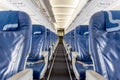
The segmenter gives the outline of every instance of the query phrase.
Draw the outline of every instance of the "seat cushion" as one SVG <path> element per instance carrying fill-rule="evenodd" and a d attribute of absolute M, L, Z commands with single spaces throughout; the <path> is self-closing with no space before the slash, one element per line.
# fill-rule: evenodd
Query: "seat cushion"
<path fill-rule="evenodd" d="M 29 58 L 28 57 L 27 62 L 36 62 L 40 60 L 44 60 L 44 57 L 42 55 L 39 59 L 35 58 Z"/>
<path fill-rule="evenodd" d="M 38 63 L 25 66 L 28 68 L 32 68 L 33 70 L 33 78 L 36 79 L 40 79 L 40 75 L 45 65 L 45 63 L 44 62 L 40 62 L 42 63 Z"/>
<path fill-rule="evenodd" d="M 77 62 L 75 64 L 77 70 L 79 74 L 80 79 L 79 77 L 80 80 L 85 80 L 86 75 L 85 77 L 86 72 L 85 74 L 86 70 L 93 70 L 93 67 L 91 66 L 84 66 L 81 64 Z"/>
<path fill-rule="evenodd" d="M 80 61 L 85 63 L 88 64 L 92 64 L 92 62 L 91 58 L 86 58 L 86 60 L 84 59 L 85 60 L 80 60 L 82 59 L 78 56 L 77 55 L 76 61 Z"/>

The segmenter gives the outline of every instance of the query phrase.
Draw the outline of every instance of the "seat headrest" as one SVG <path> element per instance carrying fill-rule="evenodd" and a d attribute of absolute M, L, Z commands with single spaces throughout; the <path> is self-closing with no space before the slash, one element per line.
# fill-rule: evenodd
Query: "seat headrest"
<path fill-rule="evenodd" d="M 27 28 L 32 28 L 27 26 L 30 26 L 31 22 L 31 20 L 29 16 L 29 15 L 24 12 L 18 11 L 0 11 L 0 31 L 10 31 L 21 30 Z"/>
<path fill-rule="evenodd" d="M 107 11 L 103 12 L 105 13 L 105 17 L 106 31 L 109 32 L 119 30 L 120 30 L 120 11 Z"/>
<path fill-rule="evenodd" d="M 51 35 L 50 34 L 50 30 L 48 28 L 47 30 L 47 36 Z"/>
<path fill-rule="evenodd" d="M 76 34 L 83 35 L 88 35 L 89 34 L 88 29 L 88 25 L 81 25 L 77 27 L 76 30 Z"/>
<path fill-rule="evenodd" d="M 71 32 L 71 36 L 74 36 L 74 31 L 76 30 L 72 30 Z"/>
<path fill-rule="evenodd" d="M 1 30 L 6 31 L 12 31 L 17 29 L 18 27 L 18 21 L 19 23 L 18 16 L 18 11 L 3 11 L 1 12 L 0 13 L 0 30 L 3 31 Z"/>
<path fill-rule="evenodd" d="M 100 30 L 106 31 L 109 32 L 120 30 L 120 11 L 101 11 L 96 13 L 91 17 L 90 22 L 90 26 L 92 26 L 97 29 Z"/>
<path fill-rule="evenodd" d="M 74 36 L 74 30 L 71 31 L 66 34 L 66 36 L 70 37 Z"/>
<path fill-rule="evenodd" d="M 41 25 L 33 25 L 33 32 L 32 30 L 33 35 L 40 35 L 44 33 L 45 31 L 45 27 Z"/>

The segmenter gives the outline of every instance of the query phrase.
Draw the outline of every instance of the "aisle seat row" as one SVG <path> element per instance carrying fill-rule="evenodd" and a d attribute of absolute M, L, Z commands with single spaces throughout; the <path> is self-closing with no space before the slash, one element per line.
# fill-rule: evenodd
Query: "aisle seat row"
<path fill-rule="evenodd" d="M 69 55 L 71 59 L 68 60 L 71 60 L 73 70 L 77 79 L 79 79 L 84 80 L 85 78 L 85 71 L 89 69 L 91 69 L 89 70 L 93 69 L 92 61 L 90 56 L 89 53 L 88 46 L 89 48 L 88 41 L 88 34 L 89 36 L 88 29 L 88 25 L 81 25 L 77 27 L 75 27 L 77 28 L 68 33 L 75 34 L 70 36 L 73 37 L 69 40 L 71 40 L 71 44 L 68 44 L 72 46 L 71 49 L 71 51 L 66 51 L 71 53 L 68 53 L 68 57 Z M 65 34 L 64 39 L 65 41 L 63 42 L 65 42 L 67 38 L 66 39 L 66 35 Z"/>
<path fill-rule="evenodd" d="M 68 56 L 72 55 L 69 60 L 71 60 L 72 68 L 75 75 L 76 79 L 81 80 L 116 80 L 120 80 L 120 75 L 119 77 L 120 71 L 120 65 L 119 67 L 120 61 L 120 53 L 119 55 L 120 49 L 120 11 L 102 11 L 95 13 L 91 18 L 89 24 L 90 25 L 81 25 L 75 28 L 75 29 L 64 35 L 64 39 L 63 42 Z M 74 36 L 72 35 L 73 33 L 74 35 Z"/>
<path fill-rule="evenodd" d="M 58 36 L 53 32 L 46 28 L 42 25 L 35 24 L 33 25 L 31 24 L 31 20 L 28 14 L 25 13 L 20 11 L 0 11 L 0 80 L 31 80 L 36 79 L 38 80 L 43 78 L 48 67 L 49 61 L 51 60 L 55 50 L 58 43 Z"/>

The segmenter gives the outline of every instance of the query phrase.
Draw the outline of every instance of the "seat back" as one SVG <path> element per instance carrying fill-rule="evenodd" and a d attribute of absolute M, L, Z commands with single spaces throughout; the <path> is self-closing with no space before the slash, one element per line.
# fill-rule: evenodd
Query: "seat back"
<path fill-rule="evenodd" d="M 51 30 L 50 33 L 50 46 L 52 46 L 54 42 L 55 37 L 53 32 Z"/>
<path fill-rule="evenodd" d="M 100 73 L 102 75 L 108 80 L 120 80 L 120 64 L 119 66 L 120 62 L 120 11 L 102 11 L 100 12 L 99 12 L 93 15 L 90 21 L 90 49 L 92 56 L 94 60 L 94 63 L 96 72 Z"/>
<path fill-rule="evenodd" d="M 75 51 L 75 50 L 74 37 L 74 30 L 73 30 L 69 32 L 65 35 L 64 36 L 63 38 L 70 47 L 71 45 L 71 50 L 74 51 Z"/>
<path fill-rule="evenodd" d="M 18 11 L 0 11 L 0 80 L 5 80 L 18 72 L 24 69 L 26 60 L 27 60 L 27 58 L 30 48 L 31 41 L 32 35 L 31 36 L 32 30 L 31 21 L 29 17 L 26 13 Z"/>
<path fill-rule="evenodd" d="M 71 50 L 74 51 L 75 51 L 75 42 L 74 35 L 75 37 L 74 33 L 75 35 L 75 30 L 73 30 L 69 33 L 71 34 L 70 37 L 71 48 L 72 46 Z"/>
<path fill-rule="evenodd" d="M 31 51 L 29 57 L 29 59 L 34 59 L 38 60 L 42 58 L 41 53 L 43 50 L 44 52 L 44 47 L 43 47 L 45 42 L 43 41 L 45 41 L 45 37 L 46 31 L 44 30 L 46 30 L 44 26 L 40 25 L 33 25 L 32 28 L 33 28 L 32 31 L 32 44 Z"/>
<path fill-rule="evenodd" d="M 79 53 L 79 60 L 85 62 L 92 62 L 89 52 L 88 37 L 89 39 L 88 25 L 82 25 L 78 26 L 75 30 L 75 40 L 76 44 L 75 42 L 76 46 L 76 51 L 80 52 Z"/>
<path fill-rule="evenodd" d="M 51 32 L 48 28 L 47 30 L 47 34 L 46 39 L 47 44 L 46 42 L 46 51 L 49 51 L 50 50 L 49 47 L 51 43 L 50 44 L 51 40 L 50 42 L 51 38 L 51 34 L 50 36 Z"/>
<path fill-rule="evenodd" d="M 65 34 L 63 38 L 68 45 L 71 45 L 71 38 L 70 40 L 71 35 L 70 37 L 71 33 L 69 32 L 66 34 Z"/>
<path fill-rule="evenodd" d="M 49 45 L 53 45 L 57 40 L 57 35 L 53 32 L 51 30 L 50 35 L 50 40 L 51 38 L 50 42 L 51 44 Z"/>

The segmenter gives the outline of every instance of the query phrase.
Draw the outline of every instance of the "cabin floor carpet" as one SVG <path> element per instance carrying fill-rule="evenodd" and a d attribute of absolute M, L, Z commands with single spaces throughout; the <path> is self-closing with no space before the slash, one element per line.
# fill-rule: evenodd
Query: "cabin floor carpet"
<path fill-rule="evenodd" d="M 66 52 L 65 54 L 65 49 L 61 40 L 58 45 L 56 51 L 57 49 L 56 54 L 56 56 L 53 68 L 51 73 L 50 80 L 70 80 L 69 72 L 68 71 L 66 62 L 65 58 Z"/>

